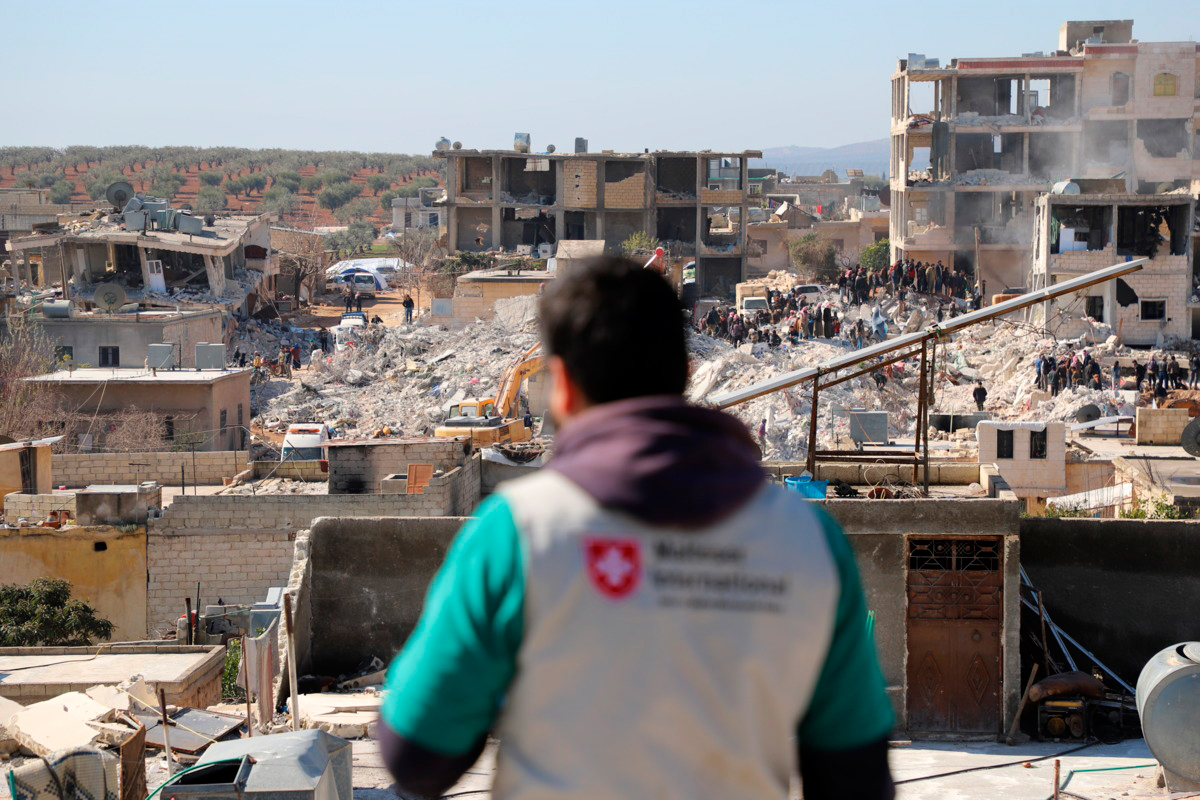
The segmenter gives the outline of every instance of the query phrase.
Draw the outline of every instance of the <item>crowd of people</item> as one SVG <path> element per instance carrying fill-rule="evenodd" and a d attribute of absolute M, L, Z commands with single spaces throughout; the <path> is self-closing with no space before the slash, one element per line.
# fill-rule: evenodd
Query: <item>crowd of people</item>
<path fill-rule="evenodd" d="M 732 306 L 715 306 L 696 320 L 696 329 L 712 337 L 724 339 L 736 346 L 746 343 L 763 343 L 771 347 L 817 338 L 842 339 L 857 349 L 887 337 L 889 319 L 879 312 L 865 319 L 861 309 L 855 320 L 849 320 L 850 307 L 870 304 L 886 296 L 898 299 L 897 313 L 905 314 L 908 295 L 914 291 L 937 301 L 936 321 L 942 321 L 947 314 L 952 317 L 968 308 L 980 308 L 981 292 L 970 286 L 965 274 L 941 264 L 925 264 L 902 259 L 886 269 L 869 270 L 858 265 L 844 271 L 837 280 L 836 290 L 810 302 L 808 295 L 795 289 L 766 289 L 767 308 L 743 312 Z"/>
<path fill-rule="evenodd" d="M 1174 354 L 1152 353 L 1144 364 L 1134 357 L 1123 376 L 1120 360 L 1116 358 L 1107 373 L 1085 348 L 1056 354 L 1044 352 L 1035 357 L 1034 366 L 1038 388 L 1056 397 L 1061 391 L 1077 387 L 1096 389 L 1111 388 L 1115 390 L 1122 388 L 1125 378 L 1133 378 L 1138 392 L 1150 391 L 1159 397 L 1165 397 L 1168 389 L 1200 389 L 1200 353 L 1192 353 L 1182 365 Z"/>

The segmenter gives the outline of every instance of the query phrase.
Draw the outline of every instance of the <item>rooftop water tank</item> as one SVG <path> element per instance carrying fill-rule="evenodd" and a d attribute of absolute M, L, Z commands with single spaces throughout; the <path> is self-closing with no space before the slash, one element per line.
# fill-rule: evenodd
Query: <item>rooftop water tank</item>
<path fill-rule="evenodd" d="M 50 301 L 44 301 L 42 305 L 42 310 L 44 317 L 56 319 L 69 318 L 73 316 L 73 304 L 68 300 L 54 300 Z"/>
<path fill-rule="evenodd" d="M 1174 645 L 1159 652 L 1144 666 L 1136 685 L 1137 706 L 1146 743 L 1163 768 L 1168 791 L 1175 792 L 1200 790 L 1200 712 L 1200 641 Z"/>

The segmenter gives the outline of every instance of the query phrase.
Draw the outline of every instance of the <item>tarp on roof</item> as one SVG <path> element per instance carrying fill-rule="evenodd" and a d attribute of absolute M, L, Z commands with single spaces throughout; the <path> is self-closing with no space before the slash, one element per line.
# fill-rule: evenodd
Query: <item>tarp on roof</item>
<path fill-rule="evenodd" d="M 1047 498 L 1046 502 L 1048 506 L 1056 507 L 1062 509 L 1076 509 L 1085 510 L 1105 508 L 1119 505 L 1132 498 L 1133 492 L 1133 485 L 1129 482 L 1063 496 Z"/>

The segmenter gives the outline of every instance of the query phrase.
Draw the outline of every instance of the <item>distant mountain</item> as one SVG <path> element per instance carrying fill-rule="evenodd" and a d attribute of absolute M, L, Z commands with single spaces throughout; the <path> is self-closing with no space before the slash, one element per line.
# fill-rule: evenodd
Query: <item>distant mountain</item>
<path fill-rule="evenodd" d="M 886 138 L 850 144 L 832 148 L 807 147 L 794 145 L 764 149 L 762 162 L 765 166 L 795 175 L 818 175 L 827 169 L 833 169 L 844 177 L 846 169 L 862 169 L 866 174 L 881 175 L 888 173 L 890 158 L 890 141 Z"/>

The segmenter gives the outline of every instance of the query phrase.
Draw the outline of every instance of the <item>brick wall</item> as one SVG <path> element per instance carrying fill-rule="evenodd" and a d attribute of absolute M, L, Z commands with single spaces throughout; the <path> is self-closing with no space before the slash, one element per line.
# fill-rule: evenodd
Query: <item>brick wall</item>
<path fill-rule="evenodd" d="M 291 567 L 295 534 L 318 518 L 407 517 L 464 516 L 473 511 L 480 499 L 480 462 L 477 455 L 445 475 L 434 479 L 424 494 L 296 495 L 255 496 L 241 495 L 176 497 L 161 519 L 150 521 L 147 542 L 148 589 L 147 596 L 147 618 L 150 635 L 173 629 L 174 621 L 182 612 L 183 598 L 194 595 L 197 581 L 205 602 L 250 603 L 263 598 L 269 587 L 286 585 Z"/>
<path fill-rule="evenodd" d="M 1144 408 L 1136 408 L 1136 442 L 1140 445 L 1179 445 L 1184 428 L 1190 421 L 1190 413 L 1188 408 L 1166 408 L 1162 409 Z"/>
<path fill-rule="evenodd" d="M 639 209 L 645 207 L 646 199 L 645 172 L 643 167 L 634 174 L 619 180 L 606 180 L 604 188 L 604 207 L 610 209 Z"/>
<path fill-rule="evenodd" d="M 700 202 L 705 205 L 740 205 L 743 200 L 743 193 L 738 190 L 716 190 L 704 188 L 700 192 Z"/>
<path fill-rule="evenodd" d="M 386 475 L 407 473 L 410 464 L 432 464 L 435 470 L 449 471 L 463 464 L 470 449 L 469 445 L 453 440 L 420 441 L 329 447 L 329 491 L 330 495 L 376 493 L 380 491 L 379 483 Z"/>
<path fill-rule="evenodd" d="M 1141 270 L 1123 278 L 1141 300 L 1166 300 L 1166 322 L 1142 320 L 1140 302 L 1125 306 L 1114 303 L 1106 310 L 1114 328 L 1118 328 L 1125 343 L 1155 345 L 1158 335 L 1191 338 L 1190 311 L 1186 305 L 1190 296 L 1190 267 L 1186 256 L 1171 256 L 1165 243 L 1158 255 Z M 1111 242 L 1105 249 L 1094 251 L 1071 251 L 1050 256 L 1051 270 L 1080 274 L 1111 266 L 1124 260 L 1125 256 L 1118 255 Z M 1072 294 L 1055 301 L 1055 310 L 1068 309 L 1071 315 L 1081 316 L 1085 311 Z M 1080 335 L 1087 327 L 1080 325 L 1068 325 L 1059 330 L 1059 336 Z M 1105 286 L 1095 286 L 1082 293 L 1090 295 L 1106 294 Z"/>
<path fill-rule="evenodd" d="M 252 464 L 254 471 L 254 479 L 269 478 L 283 478 L 308 482 L 322 482 L 328 479 L 328 475 L 321 461 L 256 461 Z"/>
<path fill-rule="evenodd" d="M 560 166 L 563 172 L 564 188 L 561 204 L 568 207 L 587 208 L 595 208 L 597 192 L 596 162 L 591 160 L 583 160 L 576 159 L 560 161 Z"/>
<path fill-rule="evenodd" d="M 5 495 L 3 506 L 5 518 L 12 523 L 23 517 L 33 522 L 42 520 L 53 510 L 67 510 L 73 518 L 76 511 L 75 492 L 54 492 L 49 494 L 32 494 L 12 493 Z"/>
<path fill-rule="evenodd" d="M 199 582 L 202 604 L 215 604 L 219 598 L 226 603 L 252 603 L 264 599 L 267 588 L 286 585 L 291 563 L 293 534 L 283 530 L 265 530 L 230 532 L 214 530 L 156 530 L 147 537 L 147 633 L 153 637 L 174 630 L 175 620 L 184 613 L 184 597 L 194 597 Z"/>
<path fill-rule="evenodd" d="M 181 466 L 187 482 L 205 485 L 220 485 L 223 478 L 230 478 L 247 468 L 247 451 L 217 451 L 192 453 L 185 452 L 54 454 L 52 464 L 53 484 L 80 487 L 95 484 L 128 484 L 140 481 L 154 480 L 165 485 L 179 485 L 181 477 Z M 134 467 L 135 463 L 149 466 Z"/>

